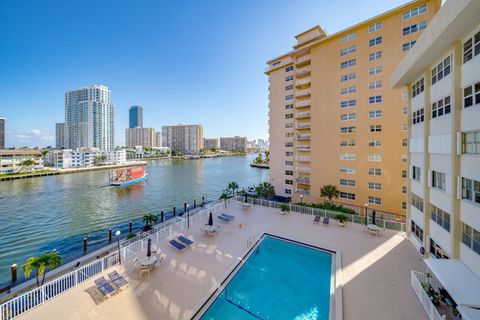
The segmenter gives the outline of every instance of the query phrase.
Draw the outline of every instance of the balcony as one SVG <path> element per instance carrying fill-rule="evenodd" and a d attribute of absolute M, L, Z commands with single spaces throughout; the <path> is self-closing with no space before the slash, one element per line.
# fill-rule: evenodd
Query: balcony
<path fill-rule="evenodd" d="M 298 88 L 305 87 L 309 85 L 310 85 L 311 81 L 311 77 L 305 77 L 307 78 L 303 78 L 299 80 L 295 81 L 295 86 Z"/>
<path fill-rule="evenodd" d="M 311 71 L 311 67 L 309 66 L 295 70 L 295 76 L 298 77 L 304 77 L 310 75 Z"/>
<path fill-rule="evenodd" d="M 298 189 L 294 191 L 296 192 L 295 193 L 306 196 L 309 196 L 310 194 L 310 190 L 308 189 Z"/>
<path fill-rule="evenodd" d="M 300 130 L 306 130 L 311 129 L 311 127 L 310 123 L 298 123 L 300 124 L 296 124 L 295 129 Z"/>
<path fill-rule="evenodd" d="M 295 107 L 298 108 L 310 107 L 311 105 L 311 100 L 309 99 L 307 100 L 305 100 L 299 101 L 295 103 Z"/>
<path fill-rule="evenodd" d="M 301 119 L 310 118 L 311 115 L 310 112 L 299 112 L 301 113 L 296 113 L 295 116 L 296 119 Z"/>
<path fill-rule="evenodd" d="M 309 156 L 296 156 L 296 161 L 301 162 L 311 162 L 311 157 Z"/>
<path fill-rule="evenodd" d="M 309 151 L 311 150 L 311 146 L 309 145 L 296 145 L 296 150 L 301 151 Z"/>
<path fill-rule="evenodd" d="M 305 90 L 300 90 L 295 92 L 295 97 L 298 98 L 309 96 L 311 95 L 311 89 L 303 89 Z"/>
<path fill-rule="evenodd" d="M 304 184 L 308 184 L 309 186 L 310 182 L 310 178 L 302 177 L 298 177 L 297 179 L 296 177 L 296 182 L 299 183 Z"/>
<path fill-rule="evenodd" d="M 296 171 L 299 173 L 311 173 L 311 168 L 307 167 L 296 167 Z"/>
<path fill-rule="evenodd" d="M 298 58 L 295 63 L 297 67 L 305 65 L 311 62 L 311 58 L 310 54 L 308 54 Z"/>
<path fill-rule="evenodd" d="M 311 135 L 309 134 L 297 134 L 296 136 L 296 140 L 309 140 L 311 139 Z"/>
<path fill-rule="evenodd" d="M 293 62 L 293 59 L 290 57 L 287 58 L 280 62 L 281 63 L 273 65 L 273 64 L 265 68 L 265 72 L 268 72 L 273 70 L 287 65 Z"/>

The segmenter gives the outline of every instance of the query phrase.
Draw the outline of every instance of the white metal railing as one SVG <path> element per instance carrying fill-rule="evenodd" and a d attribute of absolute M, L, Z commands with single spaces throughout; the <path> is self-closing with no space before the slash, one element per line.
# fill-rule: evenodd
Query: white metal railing
<path fill-rule="evenodd" d="M 295 193 L 302 195 L 308 195 L 306 196 L 310 195 L 310 190 L 306 189 L 298 189 L 294 191 L 296 192 Z"/>
<path fill-rule="evenodd" d="M 310 179 L 308 178 L 300 177 L 296 179 L 296 182 L 299 183 L 306 184 L 310 184 Z"/>
<path fill-rule="evenodd" d="M 311 168 L 305 167 L 296 167 L 297 172 L 302 173 L 309 173 L 311 172 Z"/>
<path fill-rule="evenodd" d="M 311 124 L 309 123 L 299 123 L 301 124 L 296 124 L 295 128 L 298 129 L 302 130 L 303 129 L 309 129 L 311 128 Z"/>
<path fill-rule="evenodd" d="M 296 64 L 298 64 L 309 61 L 311 60 L 311 56 L 308 54 L 306 55 L 305 55 L 297 59 L 296 60 Z"/>
<path fill-rule="evenodd" d="M 305 100 L 299 101 L 295 103 L 295 107 L 298 108 L 307 107 L 311 105 L 311 100 L 309 99 L 307 100 Z"/>
<path fill-rule="evenodd" d="M 310 95 L 311 93 L 311 89 L 307 89 L 303 90 L 300 90 L 295 92 L 295 96 L 298 97 L 304 96 L 306 95 Z"/>
<path fill-rule="evenodd" d="M 301 113 L 296 113 L 295 116 L 295 118 L 299 119 L 300 118 L 309 118 L 311 116 L 310 112 L 299 112 Z"/>
<path fill-rule="evenodd" d="M 311 157 L 309 156 L 296 156 L 296 160 L 299 162 L 311 162 Z"/>
<path fill-rule="evenodd" d="M 295 85 L 298 87 L 303 85 L 307 85 L 307 84 L 311 83 L 311 77 L 308 77 L 298 80 L 295 81 Z"/>
<path fill-rule="evenodd" d="M 296 140 L 310 140 L 311 136 L 310 134 L 297 134 L 296 136 Z"/>
<path fill-rule="evenodd" d="M 416 294 L 423 306 L 430 320 L 443 320 L 447 317 L 439 315 L 440 314 L 432 302 L 429 296 L 423 287 L 421 283 L 429 283 L 426 274 L 417 271 L 411 270 L 411 285 Z M 434 284 L 430 283 L 432 286 Z"/>
<path fill-rule="evenodd" d="M 311 69 L 311 67 L 309 66 L 302 68 L 296 70 L 295 73 L 296 76 L 303 75 L 309 73 L 310 73 Z"/>
<path fill-rule="evenodd" d="M 85 281 L 101 273 L 110 268 L 119 264 L 119 260 L 118 251 L 117 251 L 48 282 L 40 287 L 32 289 L 11 299 L 0 305 L 0 320 L 8 320 L 13 319 L 35 308 L 73 288 L 77 287 Z M 145 239 L 150 238 L 156 242 L 171 236 L 174 232 L 179 232 L 187 228 L 189 221 L 191 225 L 207 218 L 210 212 L 215 213 L 222 209 L 224 205 L 222 201 L 217 203 L 208 204 L 203 208 L 191 211 L 186 217 L 176 217 L 158 225 L 153 227 L 149 232 L 145 232 L 132 239 L 122 241 L 120 245 L 120 253 L 122 261 L 126 261 L 135 256 L 140 252 L 146 250 L 146 243 Z"/>
<path fill-rule="evenodd" d="M 296 149 L 302 151 L 310 151 L 311 147 L 310 145 L 296 145 Z"/>

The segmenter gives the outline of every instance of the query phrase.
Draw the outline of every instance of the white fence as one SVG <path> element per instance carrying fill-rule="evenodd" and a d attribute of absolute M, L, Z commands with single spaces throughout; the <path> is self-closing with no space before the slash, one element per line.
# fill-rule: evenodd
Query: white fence
<path fill-rule="evenodd" d="M 7 320 L 13 319 L 22 314 L 45 303 L 49 300 L 69 290 L 78 286 L 87 280 L 101 273 L 110 268 L 119 264 L 119 256 L 117 251 L 53 280 L 52 280 L 41 286 L 15 297 L 8 301 L 0 305 L 0 320 Z M 145 250 L 146 243 L 145 239 L 150 238 L 156 242 L 171 236 L 174 233 L 186 229 L 189 224 L 193 224 L 208 218 L 209 212 L 215 213 L 224 208 L 224 204 L 219 202 L 208 204 L 203 208 L 193 210 L 181 217 L 176 217 L 171 219 L 152 228 L 152 230 L 143 233 L 132 239 L 120 241 L 122 262 L 135 256 L 140 252 Z"/>
<path fill-rule="evenodd" d="M 287 204 L 290 211 L 297 212 L 302 214 L 317 215 L 325 217 L 335 218 L 336 215 L 340 213 L 340 212 L 306 206 L 291 204 Z M 376 218 L 376 225 L 385 229 L 390 229 L 400 231 L 406 231 L 406 224 L 401 222 L 390 220 Z M 255 205 L 259 205 L 274 208 L 279 208 L 283 203 L 250 197 L 247 200 L 250 204 Z M 365 224 L 365 216 L 358 215 L 345 213 L 351 223 Z M 244 196 L 238 196 L 235 198 L 239 201 L 244 201 Z M 372 219 L 368 218 L 368 222 Z"/>
<path fill-rule="evenodd" d="M 423 306 L 430 320 L 445 320 L 446 318 L 445 316 L 441 316 L 437 309 L 433 304 L 429 296 L 423 287 L 421 283 L 430 283 L 434 289 L 438 290 L 439 284 L 436 279 L 432 278 L 427 278 L 426 274 L 416 271 L 411 270 L 411 285 L 416 294 Z"/>

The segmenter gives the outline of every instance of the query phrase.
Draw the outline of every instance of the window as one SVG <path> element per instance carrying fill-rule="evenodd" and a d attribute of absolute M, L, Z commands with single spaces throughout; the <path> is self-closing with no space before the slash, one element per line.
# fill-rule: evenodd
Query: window
<path fill-rule="evenodd" d="M 345 179 L 340 179 L 340 185 L 344 186 L 355 187 L 355 180 Z"/>
<path fill-rule="evenodd" d="M 293 128 L 293 123 L 286 123 L 285 126 L 285 128 Z"/>
<path fill-rule="evenodd" d="M 381 140 L 373 139 L 375 140 L 369 140 L 368 144 L 370 148 L 371 147 L 380 147 L 382 145 Z"/>
<path fill-rule="evenodd" d="M 433 68 L 431 72 L 432 74 L 432 85 L 439 81 L 445 77 L 450 74 L 451 68 L 451 58 L 449 55 L 448 57 L 444 59 L 441 63 L 434 68 Z"/>
<path fill-rule="evenodd" d="M 271 65 L 273 66 L 276 66 L 282 63 L 281 62 L 280 60 L 275 62 Z"/>
<path fill-rule="evenodd" d="M 380 36 L 369 40 L 369 46 L 371 47 L 376 45 L 380 45 L 382 42 L 382 37 Z"/>
<path fill-rule="evenodd" d="M 369 68 L 369 75 L 374 75 L 378 74 L 382 72 L 382 66 L 377 66 Z"/>
<path fill-rule="evenodd" d="M 356 155 L 354 154 L 341 154 L 340 156 L 340 160 L 354 160 L 356 159 Z"/>
<path fill-rule="evenodd" d="M 402 100 L 408 100 L 408 91 L 403 91 L 402 96 Z"/>
<path fill-rule="evenodd" d="M 432 119 L 438 117 L 448 114 L 451 112 L 451 100 L 450 96 L 448 96 L 432 104 Z"/>
<path fill-rule="evenodd" d="M 368 189 L 373 190 L 380 191 L 381 189 L 381 183 L 372 182 L 368 182 Z"/>
<path fill-rule="evenodd" d="M 355 140 L 343 140 L 340 142 L 340 146 L 342 147 L 349 146 L 355 146 Z"/>
<path fill-rule="evenodd" d="M 405 122 L 403 125 L 402 123 L 401 129 L 402 127 L 402 131 L 407 131 L 408 130 L 408 126 Z"/>
<path fill-rule="evenodd" d="M 422 22 L 403 28 L 403 36 L 408 35 L 415 32 L 420 31 L 426 28 L 427 27 L 427 23 L 426 21 L 422 21 Z"/>
<path fill-rule="evenodd" d="M 421 179 L 421 168 L 416 166 L 412 166 L 412 179 L 415 180 L 420 181 Z"/>
<path fill-rule="evenodd" d="M 408 115 L 408 107 L 404 107 L 402 110 L 402 114 L 406 115 L 407 113 Z"/>
<path fill-rule="evenodd" d="M 427 12 L 427 4 L 423 4 L 419 6 L 407 11 L 403 13 L 402 19 L 405 20 Z"/>
<path fill-rule="evenodd" d="M 437 188 L 444 191 L 446 190 L 446 188 L 445 173 L 438 172 L 436 171 L 432 171 L 432 187 Z"/>
<path fill-rule="evenodd" d="M 288 72 L 293 70 L 293 66 L 289 66 L 285 68 L 285 72 Z"/>
<path fill-rule="evenodd" d="M 285 88 L 286 91 L 291 90 L 293 89 L 293 85 L 287 85 Z"/>
<path fill-rule="evenodd" d="M 351 113 L 349 114 L 342 114 L 340 117 L 341 121 L 355 120 L 356 118 L 356 113 Z"/>
<path fill-rule="evenodd" d="M 378 154 L 369 154 L 368 157 L 368 161 L 380 162 L 381 160 L 381 156 Z"/>
<path fill-rule="evenodd" d="M 475 229 L 464 223 L 463 222 L 462 229 L 462 242 L 478 254 L 480 254 L 480 232 Z"/>
<path fill-rule="evenodd" d="M 288 119 L 294 118 L 293 117 L 293 113 L 288 113 L 290 114 L 285 114 L 285 118 Z"/>
<path fill-rule="evenodd" d="M 424 78 L 423 78 L 418 81 L 412 86 L 412 91 L 413 97 L 415 97 L 421 93 L 424 92 Z"/>
<path fill-rule="evenodd" d="M 292 176 L 293 176 L 293 171 L 289 170 L 286 170 L 285 173 L 285 175 Z"/>
<path fill-rule="evenodd" d="M 480 52 L 480 31 L 479 31 L 471 38 L 466 41 L 463 46 L 463 63 L 465 63 L 469 61 L 475 56 L 477 56 Z"/>
<path fill-rule="evenodd" d="M 433 239 L 434 238 L 430 238 L 430 255 L 437 259 L 449 259 L 448 255 L 446 253 Z"/>
<path fill-rule="evenodd" d="M 356 129 L 355 126 L 351 126 L 349 127 L 341 127 L 340 130 L 341 133 L 355 133 Z"/>
<path fill-rule="evenodd" d="M 415 124 L 420 123 L 424 121 L 424 108 L 422 108 L 418 110 L 413 112 L 412 117 L 412 123 Z"/>
<path fill-rule="evenodd" d="M 285 106 L 285 110 L 288 110 L 293 108 L 293 104 L 286 104 Z"/>
<path fill-rule="evenodd" d="M 462 153 L 467 154 L 480 154 L 480 130 L 477 131 L 467 132 L 462 133 Z"/>
<path fill-rule="evenodd" d="M 343 56 L 356 52 L 356 47 L 354 44 L 353 46 L 343 49 L 340 51 L 340 55 Z"/>
<path fill-rule="evenodd" d="M 378 197 L 369 196 L 368 198 L 368 202 L 371 204 L 381 205 L 381 199 L 382 198 Z"/>
<path fill-rule="evenodd" d="M 403 147 L 407 147 L 408 145 L 408 140 L 406 139 L 402 139 L 402 145 Z"/>
<path fill-rule="evenodd" d="M 288 75 L 290 76 L 285 77 L 285 81 L 287 82 L 293 80 L 294 76 L 293 78 L 293 75 Z"/>
<path fill-rule="evenodd" d="M 293 156 L 293 152 L 292 151 L 288 151 L 284 154 L 287 156 Z"/>
<path fill-rule="evenodd" d="M 342 108 L 352 107 L 356 106 L 356 101 L 354 98 L 353 100 L 349 100 L 341 101 L 340 106 Z"/>
<path fill-rule="evenodd" d="M 291 95 L 286 95 L 285 98 L 287 100 L 292 100 L 294 96 L 292 95 L 294 94 L 289 94 Z"/>
<path fill-rule="evenodd" d="M 404 201 L 403 201 L 401 206 L 402 210 L 406 210 L 407 208 L 407 203 Z"/>
<path fill-rule="evenodd" d="M 406 170 L 402 170 L 401 174 L 402 176 L 402 178 L 406 178 L 407 176 L 407 171 Z"/>
<path fill-rule="evenodd" d="M 344 82 L 345 81 L 352 80 L 356 78 L 356 73 L 354 72 L 350 73 L 344 75 L 341 75 L 340 81 Z"/>
<path fill-rule="evenodd" d="M 374 176 L 381 176 L 381 169 L 379 168 L 369 168 L 368 170 L 368 174 Z"/>
<path fill-rule="evenodd" d="M 293 185 L 293 180 L 285 180 L 285 184 L 289 185 Z"/>
<path fill-rule="evenodd" d="M 293 161 L 285 161 L 285 165 L 288 166 L 293 166 Z"/>
<path fill-rule="evenodd" d="M 370 53 L 369 56 L 369 61 L 372 61 L 377 60 L 381 58 L 382 58 L 382 51 L 377 51 L 379 52 Z"/>
<path fill-rule="evenodd" d="M 342 69 L 349 67 L 357 65 L 356 64 L 356 59 L 352 59 L 347 61 L 341 62 L 340 66 L 341 68 Z"/>
<path fill-rule="evenodd" d="M 463 91 L 464 108 L 470 107 L 474 105 L 480 104 L 480 82 L 478 82 L 473 85 L 464 88 Z"/>
<path fill-rule="evenodd" d="M 411 49 L 415 45 L 416 41 L 415 39 L 414 41 L 408 42 L 403 44 L 402 49 L 403 47 L 403 51 L 407 51 Z"/>
<path fill-rule="evenodd" d="M 291 189 L 285 189 L 285 193 L 287 194 L 291 194 L 291 192 L 292 194 Z"/>
<path fill-rule="evenodd" d="M 370 125 L 369 130 L 371 132 L 381 132 L 382 130 L 382 129 L 381 125 Z"/>
<path fill-rule="evenodd" d="M 402 194 L 406 194 L 407 192 L 407 187 L 406 186 L 402 186 Z"/>
<path fill-rule="evenodd" d="M 341 95 L 343 95 L 356 92 L 356 86 L 350 86 L 352 87 L 341 88 Z"/>
<path fill-rule="evenodd" d="M 370 96 L 369 99 L 369 104 L 380 103 L 382 102 L 382 96 L 380 95 L 376 96 Z"/>
<path fill-rule="evenodd" d="M 352 40 L 356 38 L 356 32 L 353 32 L 341 38 L 341 43 L 344 43 L 348 41 Z"/>
<path fill-rule="evenodd" d="M 377 80 L 377 81 L 370 82 L 369 85 L 369 89 L 377 89 L 382 88 L 382 82 L 381 80 Z"/>
<path fill-rule="evenodd" d="M 412 205 L 422 212 L 423 212 L 423 198 L 420 197 L 414 193 L 412 193 Z"/>
<path fill-rule="evenodd" d="M 480 204 L 480 182 L 472 179 L 463 178 L 462 176 L 462 199 L 468 200 L 478 204 Z"/>
<path fill-rule="evenodd" d="M 423 229 L 421 228 L 412 220 L 411 223 L 411 231 L 412 233 L 419 241 L 423 243 Z"/>
<path fill-rule="evenodd" d="M 431 204 L 431 219 L 443 228 L 448 231 L 450 231 L 450 214 Z"/>
<path fill-rule="evenodd" d="M 287 132 L 286 134 L 285 132 L 285 137 L 293 137 L 293 132 Z"/>
<path fill-rule="evenodd" d="M 382 116 L 382 110 L 372 110 L 374 111 L 369 111 L 369 118 L 381 118 Z"/>
<path fill-rule="evenodd" d="M 340 170 L 341 173 L 354 174 L 356 173 L 356 169 L 351 167 L 341 167 Z"/>
<path fill-rule="evenodd" d="M 285 145 L 285 147 L 293 147 L 293 142 L 286 142 Z"/>
<path fill-rule="evenodd" d="M 375 24 L 369 26 L 369 32 L 371 33 L 381 29 L 382 27 L 382 22 L 379 22 Z"/>
<path fill-rule="evenodd" d="M 339 197 L 342 199 L 351 200 L 355 200 L 356 197 L 354 193 L 340 192 Z"/>

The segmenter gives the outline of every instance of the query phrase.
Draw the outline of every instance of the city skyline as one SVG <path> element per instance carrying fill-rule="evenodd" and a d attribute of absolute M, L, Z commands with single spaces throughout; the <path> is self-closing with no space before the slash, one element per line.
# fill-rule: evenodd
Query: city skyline
<path fill-rule="evenodd" d="M 9 118 L 7 146 L 55 146 L 55 123 L 63 122 L 64 92 L 80 87 L 96 84 L 107 85 L 112 92 L 112 101 L 116 108 L 116 146 L 125 144 L 123 129 L 128 127 L 128 108 L 132 105 L 140 105 L 149 110 L 151 116 L 145 119 L 144 126 L 158 128 L 169 123 L 203 123 L 207 136 L 247 136 L 249 140 L 268 137 L 268 109 L 267 82 L 263 74 L 266 60 L 287 50 L 291 44 L 284 41 L 284 34 L 291 35 L 321 23 L 331 34 L 403 2 L 395 0 L 379 4 L 370 0 L 371 6 L 350 1 L 350 12 L 345 12 L 327 2 L 305 1 L 299 12 L 297 4 L 285 2 L 277 3 L 268 2 L 256 4 L 256 10 L 250 10 L 248 4 L 168 4 L 148 3 L 142 7 L 102 4 L 99 9 L 82 16 L 83 25 L 66 24 L 63 20 L 72 18 L 57 13 L 66 11 L 67 4 L 57 3 L 54 7 L 43 4 L 1 3 L 1 41 L 10 49 L 1 53 L 0 93 L 3 98 L 1 116 Z M 109 34 L 94 51 L 71 46 L 71 40 L 92 31 Z M 142 17 L 142 22 L 128 29 L 117 18 L 130 15 Z M 176 18 L 166 15 L 161 27 L 157 25 L 158 18 L 169 12 L 179 12 L 181 5 L 185 14 Z M 185 37 L 193 38 L 181 52 L 164 49 L 184 42 Z M 301 18 L 287 24 L 280 18 L 295 10 Z M 116 19 L 104 17 L 104 6 L 116 10 Z M 129 40 L 134 46 L 128 50 L 123 47 Z M 345 19 L 331 19 L 341 13 Z M 37 50 L 24 50 L 27 44 Z M 267 20 L 264 14 L 265 10 L 271 13 Z M 7 28 L 2 25 L 15 25 L 15 28 Z M 184 95 L 185 88 L 189 88 L 189 95 Z M 245 21 L 263 21 L 258 24 Z M 171 37 L 177 31 L 180 37 Z M 269 39 L 269 46 L 265 45 L 265 39 Z M 241 65 L 241 70 L 231 70 Z M 28 90 L 29 95 L 21 94 Z"/>

